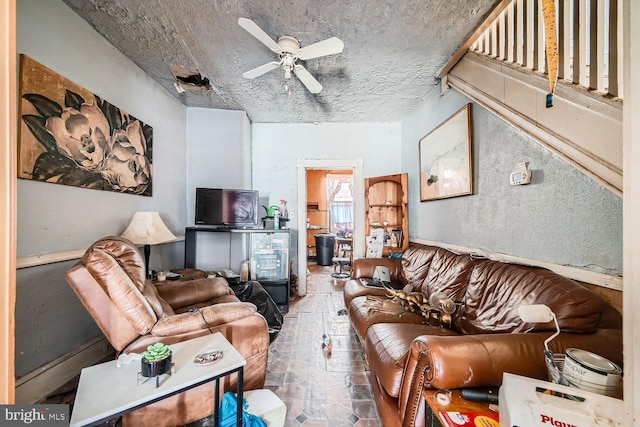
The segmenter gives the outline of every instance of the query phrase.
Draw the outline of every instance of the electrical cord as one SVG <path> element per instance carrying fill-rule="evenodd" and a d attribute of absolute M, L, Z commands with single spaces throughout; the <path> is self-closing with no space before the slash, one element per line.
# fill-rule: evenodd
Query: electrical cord
<path fill-rule="evenodd" d="M 192 308 L 187 311 L 192 313 L 196 312 L 200 313 L 201 316 L 204 323 L 211 334 L 213 334 L 214 333 L 210 326 L 206 320 L 204 315 L 200 309 L 198 308 Z"/>

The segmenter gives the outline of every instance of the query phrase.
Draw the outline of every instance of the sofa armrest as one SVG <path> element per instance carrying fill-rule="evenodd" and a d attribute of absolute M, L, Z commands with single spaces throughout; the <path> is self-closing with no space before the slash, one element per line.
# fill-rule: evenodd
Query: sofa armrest
<path fill-rule="evenodd" d="M 497 386 L 501 384 L 503 371 L 539 378 L 546 373 L 543 357 L 543 338 L 534 334 L 497 334 L 490 335 L 438 336 L 425 335 L 418 337 L 412 342 L 406 364 L 399 397 L 399 412 L 403 419 L 402 426 L 413 426 L 416 418 L 422 417 L 418 410 L 425 410 L 421 404 L 423 388 L 448 389 L 468 387 Z"/>
<path fill-rule="evenodd" d="M 509 334 L 487 334 L 452 336 L 433 336 L 425 335 L 418 337 L 412 342 L 406 364 L 399 397 L 400 414 L 404 414 L 404 425 L 410 425 L 420 406 L 421 395 L 424 388 L 447 389 L 474 387 L 500 386 L 504 372 L 546 380 L 548 376 L 543 354 L 545 341 L 552 333 L 535 333 Z M 622 353 L 622 331 L 614 329 L 601 329 L 591 334 L 562 333 L 550 343 L 550 349 L 557 353 L 564 353 L 567 348 L 573 347 L 587 350 L 600 355 L 616 363 L 621 363 Z"/>
<path fill-rule="evenodd" d="M 190 306 L 219 297 L 227 295 L 234 295 L 233 291 L 230 287 L 225 279 L 221 277 L 213 277 L 183 281 L 167 281 L 160 285 L 156 285 L 159 295 L 175 310 L 184 307 Z"/>
<path fill-rule="evenodd" d="M 393 258 L 361 258 L 353 261 L 351 272 L 351 276 L 353 279 L 362 278 L 372 278 L 375 270 L 375 266 L 385 266 L 389 268 L 391 280 L 399 282 L 401 281 L 402 273 L 402 264 L 401 259 Z"/>
<path fill-rule="evenodd" d="M 196 310 L 162 318 L 158 321 L 151 331 L 152 335 L 157 336 L 171 336 L 215 327 L 216 326 L 254 315 L 256 312 L 256 305 L 245 302 L 232 302 L 217 304 L 201 308 Z"/>

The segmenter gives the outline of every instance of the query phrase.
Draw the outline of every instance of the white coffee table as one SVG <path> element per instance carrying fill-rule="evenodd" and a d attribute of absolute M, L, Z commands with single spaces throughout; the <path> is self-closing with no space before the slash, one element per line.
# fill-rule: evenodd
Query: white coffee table
<path fill-rule="evenodd" d="M 140 361 L 135 361 L 117 368 L 115 360 L 82 369 L 70 422 L 70 427 L 83 426 L 93 426 L 184 391 L 215 380 L 215 409 L 214 413 L 215 425 L 219 425 L 218 405 L 220 400 L 219 391 L 219 379 L 236 371 L 238 375 L 238 403 L 243 401 L 243 372 L 246 361 L 220 332 L 179 343 L 170 345 L 175 371 L 172 375 L 162 375 L 157 388 L 155 378 L 138 385 L 138 372 L 140 372 Z M 195 364 L 193 360 L 196 355 L 212 349 L 218 349 L 224 352 L 223 357 L 215 363 L 203 366 Z M 242 425 L 242 404 L 238 405 L 237 425 Z"/>

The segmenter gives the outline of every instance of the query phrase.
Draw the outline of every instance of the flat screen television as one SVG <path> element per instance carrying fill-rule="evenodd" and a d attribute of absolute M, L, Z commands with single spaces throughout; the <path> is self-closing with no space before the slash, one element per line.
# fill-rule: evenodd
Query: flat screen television
<path fill-rule="evenodd" d="M 252 227 L 258 225 L 258 216 L 259 196 L 258 191 L 252 190 L 226 189 L 200 188 L 196 188 L 196 198 L 195 221 L 195 225 L 207 225 L 225 227 Z"/>

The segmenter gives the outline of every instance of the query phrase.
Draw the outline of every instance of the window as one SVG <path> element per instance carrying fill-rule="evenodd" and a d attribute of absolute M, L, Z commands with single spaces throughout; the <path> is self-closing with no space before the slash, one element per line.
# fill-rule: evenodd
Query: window
<path fill-rule="evenodd" d="M 327 199 L 330 215 L 329 232 L 337 234 L 339 236 L 350 236 L 353 231 L 354 214 L 353 197 L 353 176 L 350 174 L 326 174 Z"/>

